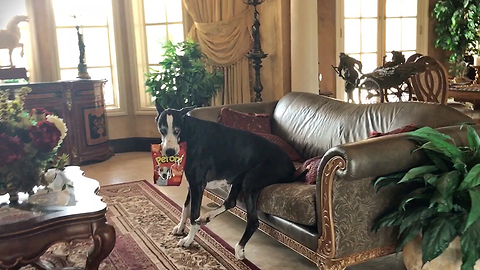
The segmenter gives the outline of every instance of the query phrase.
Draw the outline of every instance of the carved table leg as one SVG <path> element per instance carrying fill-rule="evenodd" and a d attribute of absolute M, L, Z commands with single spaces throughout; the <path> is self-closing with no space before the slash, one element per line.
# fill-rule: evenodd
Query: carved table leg
<path fill-rule="evenodd" d="M 110 253 L 113 249 L 115 245 L 116 238 L 116 234 L 113 226 L 108 224 L 104 224 L 96 229 L 93 236 L 94 245 L 93 250 L 90 251 L 87 257 L 87 261 L 86 263 L 85 270 L 97 270 L 100 264 Z"/>

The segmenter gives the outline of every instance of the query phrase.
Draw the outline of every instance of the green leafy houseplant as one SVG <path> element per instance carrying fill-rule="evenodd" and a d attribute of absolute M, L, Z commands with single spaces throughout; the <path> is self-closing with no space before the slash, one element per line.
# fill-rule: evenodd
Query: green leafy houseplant
<path fill-rule="evenodd" d="M 471 270 L 480 256 L 480 138 L 476 132 L 471 126 L 467 126 L 469 146 L 465 147 L 457 147 L 452 138 L 431 128 L 426 127 L 407 133 L 420 144 L 419 150 L 424 151 L 430 162 L 425 165 L 413 168 L 405 172 L 379 177 L 374 182 L 374 187 L 378 190 L 385 186 L 392 185 L 412 185 L 411 192 L 403 198 L 398 207 L 384 214 L 376 220 L 372 229 L 377 230 L 381 227 L 399 226 L 399 232 L 397 246 L 397 252 L 401 251 L 407 243 L 420 234 L 422 238 L 422 257 L 423 263 L 433 260 L 443 252 L 454 238 L 459 237 L 463 259 L 461 270 Z"/>
<path fill-rule="evenodd" d="M 201 107 L 210 105 L 211 98 L 215 96 L 223 84 L 223 74 L 215 70 L 211 72 L 207 71 L 204 64 L 205 57 L 202 53 L 197 43 L 190 40 L 174 44 L 169 40 L 164 47 L 165 51 L 163 55 L 163 59 L 159 64 L 162 66 L 160 72 L 151 68 L 149 73 L 145 74 L 146 78 L 145 84 L 147 88 L 146 92 L 151 94 L 152 97 L 156 98 L 163 107 L 179 109 L 184 107 L 193 106 Z"/>
<path fill-rule="evenodd" d="M 432 15 L 436 18 L 437 22 L 435 30 L 437 35 L 435 42 L 435 46 L 452 52 L 449 59 L 451 65 L 451 70 L 457 77 L 463 77 L 465 71 L 466 65 L 463 61 L 464 56 L 471 54 L 478 54 L 478 44 L 480 40 L 480 0 L 440 0 L 435 5 Z"/>

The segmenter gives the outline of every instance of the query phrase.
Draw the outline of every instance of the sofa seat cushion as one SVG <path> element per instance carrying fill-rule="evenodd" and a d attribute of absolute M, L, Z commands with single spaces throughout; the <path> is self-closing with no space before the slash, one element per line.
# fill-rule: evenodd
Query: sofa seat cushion
<path fill-rule="evenodd" d="M 310 185 L 300 182 L 293 182 L 295 183 L 276 184 L 265 187 L 262 191 L 257 202 L 257 207 L 259 211 L 279 217 L 300 224 L 311 226 L 316 225 L 316 214 L 315 185 Z"/>

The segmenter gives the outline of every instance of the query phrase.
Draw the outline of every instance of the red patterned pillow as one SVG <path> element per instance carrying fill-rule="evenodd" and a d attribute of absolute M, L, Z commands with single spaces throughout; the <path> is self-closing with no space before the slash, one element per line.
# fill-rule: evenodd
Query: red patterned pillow
<path fill-rule="evenodd" d="M 405 126 L 404 126 L 388 132 L 384 133 L 382 133 L 375 131 L 372 132 L 370 138 L 383 136 L 386 135 L 398 134 L 413 131 L 419 128 L 413 125 L 415 124 L 410 124 Z"/>
<path fill-rule="evenodd" d="M 307 160 L 298 168 L 297 169 L 294 175 L 294 177 L 296 177 L 300 175 L 306 171 L 306 174 L 304 178 L 302 178 L 302 181 L 306 182 L 308 184 L 314 184 L 316 183 L 318 167 L 319 167 L 322 157 L 323 156 L 317 156 Z"/>
<path fill-rule="evenodd" d="M 303 161 L 303 160 L 299 153 L 289 144 L 278 136 L 272 134 L 260 133 L 256 133 L 259 135 L 265 138 L 271 142 L 274 143 L 280 147 L 289 156 L 292 161 L 296 161 L 300 162 Z"/>
<path fill-rule="evenodd" d="M 270 119 L 269 114 L 249 114 L 235 111 L 225 107 L 221 109 L 220 116 L 218 122 L 222 124 L 227 126 L 244 130 L 256 133 L 264 133 L 271 134 Z"/>

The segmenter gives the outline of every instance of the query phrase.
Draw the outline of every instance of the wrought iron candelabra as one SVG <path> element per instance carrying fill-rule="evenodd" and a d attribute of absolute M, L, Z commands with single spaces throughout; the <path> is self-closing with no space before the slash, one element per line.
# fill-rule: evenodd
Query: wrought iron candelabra
<path fill-rule="evenodd" d="M 253 61 L 253 67 L 255 71 L 255 82 L 253 88 L 255 92 L 255 102 L 262 102 L 261 94 L 263 87 L 261 83 L 260 74 L 260 70 L 262 66 L 262 59 L 268 56 L 262 51 L 260 41 L 260 31 L 259 33 L 260 23 L 258 17 L 259 14 L 256 7 L 260 4 L 266 0 L 244 0 L 244 4 L 251 5 L 254 7 L 254 21 L 252 26 L 252 30 L 253 46 L 251 51 L 246 56 Z"/>

